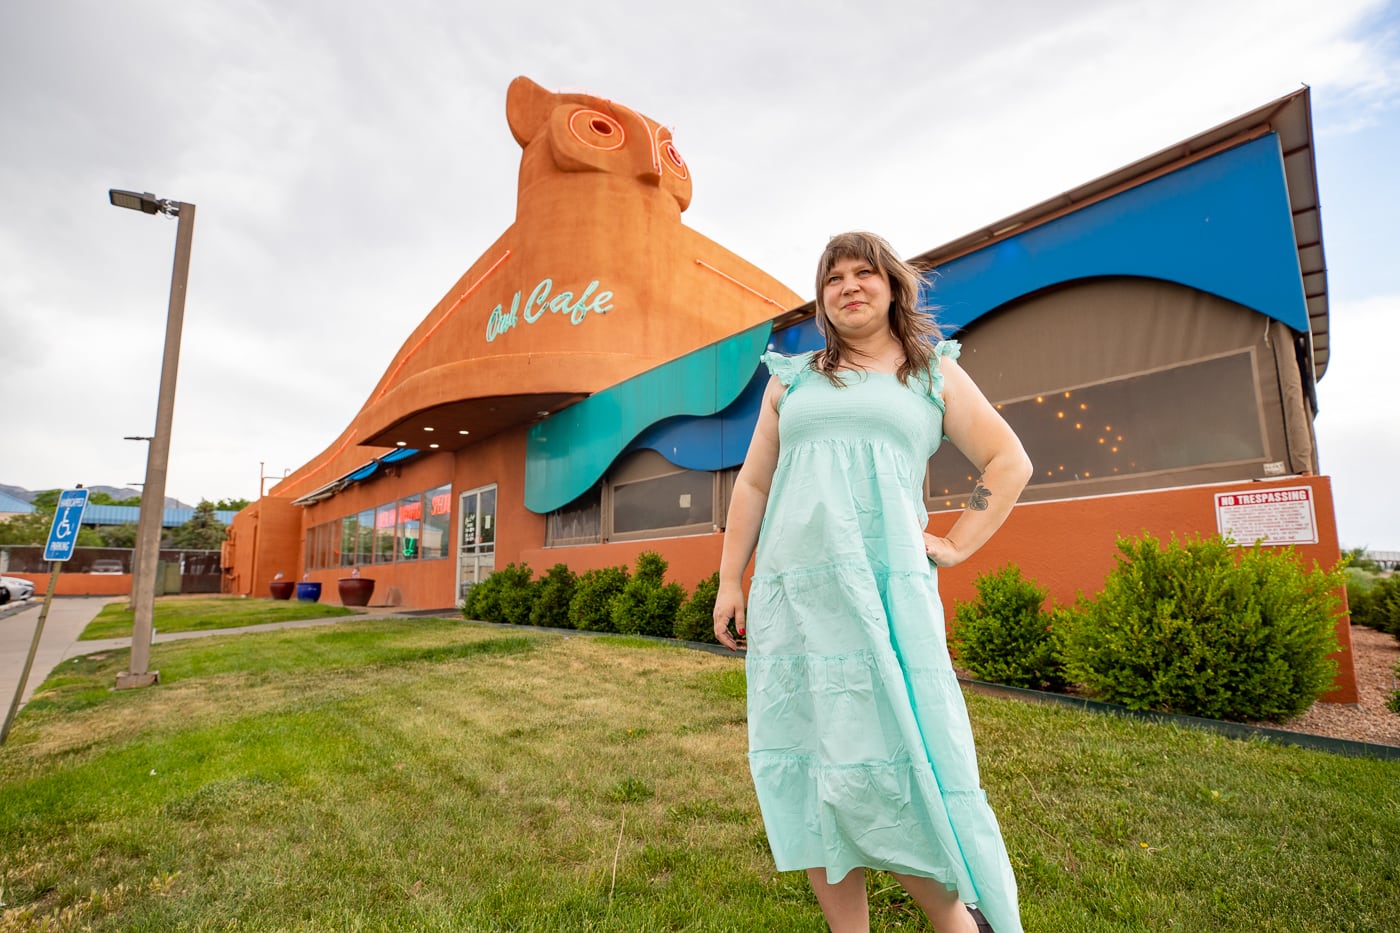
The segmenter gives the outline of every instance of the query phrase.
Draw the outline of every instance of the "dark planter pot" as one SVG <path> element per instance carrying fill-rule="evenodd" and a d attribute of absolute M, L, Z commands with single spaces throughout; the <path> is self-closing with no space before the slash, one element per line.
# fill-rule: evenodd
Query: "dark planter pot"
<path fill-rule="evenodd" d="M 289 600 L 293 594 L 296 585 L 295 581 L 285 580 L 274 580 L 269 583 L 272 598 L 276 600 Z"/>
<path fill-rule="evenodd" d="M 349 607 L 363 607 L 368 606 L 376 584 L 374 579 L 359 577 L 348 577 L 338 579 L 338 590 L 342 605 Z"/>
<path fill-rule="evenodd" d="M 318 582 L 298 582 L 296 585 L 296 597 L 298 601 L 318 602 L 321 595 L 321 590 L 322 584 Z"/>

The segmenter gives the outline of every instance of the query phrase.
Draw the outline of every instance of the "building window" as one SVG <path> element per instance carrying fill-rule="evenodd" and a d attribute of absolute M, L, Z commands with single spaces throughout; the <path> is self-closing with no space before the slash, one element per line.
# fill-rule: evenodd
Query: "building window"
<path fill-rule="evenodd" d="M 1021 440 L 1036 470 L 1029 484 L 1052 495 L 1061 487 L 1096 483 L 1108 492 L 1115 478 L 1263 460 L 1266 454 L 1252 352 L 1244 351 L 1079 387 L 1050 391 L 996 405 Z M 963 508 L 977 478 L 975 468 L 948 442 L 930 460 L 927 497 L 931 509 Z"/>
<path fill-rule="evenodd" d="M 497 491 L 495 485 L 462 494 L 462 554 L 494 553 L 496 498 Z"/>
<path fill-rule="evenodd" d="M 342 526 L 340 521 L 332 521 L 308 528 L 305 549 L 305 565 L 307 570 L 327 569 L 338 566 L 341 559 L 341 548 L 337 545 L 341 542 Z"/>
<path fill-rule="evenodd" d="M 416 560 L 420 553 L 422 521 L 422 496 L 416 494 L 399 500 L 398 513 L 398 560 Z"/>
<path fill-rule="evenodd" d="M 570 546 L 612 540 L 631 540 L 708 533 L 721 527 L 735 471 L 712 472 L 688 470 L 674 465 L 652 450 L 636 451 L 619 460 L 604 479 L 572 502 L 546 516 L 546 546 Z"/>
<path fill-rule="evenodd" d="M 708 472 L 679 470 L 669 474 L 615 486 L 613 490 L 612 528 L 614 538 L 645 532 L 651 535 L 692 531 L 712 531 L 714 527 L 714 476 Z"/>
<path fill-rule="evenodd" d="M 356 565 L 365 565 L 373 563 L 373 553 L 375 534 L 375 513 L 373 509 L 368 509 L 358 513 L 355 517 L 356 527 Z"/>
<path fill-rule="evenodd" d="M 343 517 L 340 523 L 340 566 L 356 566 L 357 558 L 357 521 L 355 515 Z"/>
<path fill-rule="evenodd" d="M 421 555 L 422 559 L 439 559 L 448 557 L 450 553 L 450 545 L 451 489 L 450 485 L 444 485 L 423 493 L 426 514 L 422 522 L 422 532 Z"/>
<path fill-rule="evenodd" d="M 374 563 L 392 563 L 395 558 L 395 544 L 397 525 L 397 510 L 394 502 L 376 507 L 375 514 L 375 542 Z"/>
<path fill-rule="evenodd" d="M 599 543 L 602 539 L 602 484 L 597 484 L 564 507 L 547 515 L 546 546 L 561 546 Z"/>

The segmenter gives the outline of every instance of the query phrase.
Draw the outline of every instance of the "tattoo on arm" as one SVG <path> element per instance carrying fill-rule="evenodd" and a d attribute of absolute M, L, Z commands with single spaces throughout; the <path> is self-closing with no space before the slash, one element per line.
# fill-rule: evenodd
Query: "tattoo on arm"
<path fill-rule="evenodd" d="M 972 494 L 969 499 L 967 508 L 972 511 L 985 511 L 988 507 L 988 498 L 991 494 L 991 490 L 984 486 L 979 478 Z"/>

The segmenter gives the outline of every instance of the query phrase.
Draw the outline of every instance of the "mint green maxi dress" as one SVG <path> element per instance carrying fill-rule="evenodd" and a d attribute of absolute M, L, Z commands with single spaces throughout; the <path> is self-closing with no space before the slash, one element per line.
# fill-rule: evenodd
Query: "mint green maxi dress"
<path fill-rule="evenodd" d="M 894 375 L 848 371 L 840 388 L 810 368 L 812 354 L 763 356 L 768 368 L 787 388 L 779 401 L 779 456 L 758 542 L 747 613 L 749 761 L 773 858 L 779 871 L 823 868 L 832 884 L 859 866 L 937 879 L 979 907 L 998 933 L 1021 931 L 1015 882 L 997 822 L 981 788 L 970 723 L 948 652 L 936 570 L 927 559 L 922 534 L 928 518 L 921 493 L 928 459 L 942 440 L 942 358 L 960 354 L 956 341 L 938 343 L 930 373 L 905 385 Z"/>

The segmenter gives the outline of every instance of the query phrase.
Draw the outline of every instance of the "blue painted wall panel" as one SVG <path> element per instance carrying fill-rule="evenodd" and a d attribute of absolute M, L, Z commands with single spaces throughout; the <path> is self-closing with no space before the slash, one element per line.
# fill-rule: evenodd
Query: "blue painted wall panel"
<path fill-rule="evenodd" d="M 1098 276 L 1138 276 L 1172 281 L 1226 298 L 1306 332 L 1308 319 L 1278 136 L 1271 133 L 940 266 L 932 295 L 945 330 L 954 331 L 1008 302 L 1058 283 Z"/>

